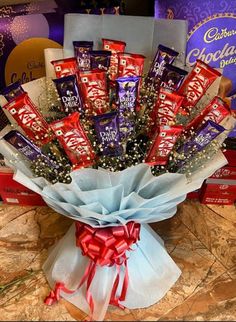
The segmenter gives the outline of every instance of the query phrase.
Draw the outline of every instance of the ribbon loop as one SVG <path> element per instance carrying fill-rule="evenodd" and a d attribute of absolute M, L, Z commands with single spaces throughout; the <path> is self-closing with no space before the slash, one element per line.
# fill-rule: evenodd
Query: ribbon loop
<path fill-rule="evenodd" d="M 91 313 L 93 316 L 94 307 L 94 303 L 90 288 L 95 275 L 97 265 L 102 266 L 111 266 L 116 265 L 117 274 L 114 282 L 112 288 L 110 303 L 124 309 L 124 306 L 119 303 L 125 300 L 128 287 L 128 280 L 129 282 L 126 251 L 131 250 L 130 247 L 138 241 L 140 236 L 140 224 L 133 222 L 129 222 L 127 225 L 115 227 L 99 228 L 94 228 L 84 223 L 76 222 L 76 246 L 81 248 L 82 255 L 87 256 L 91 258 L 78 287 L 73 291 L 67 289 L 63 283 L 56 283 L 54 291 L 51 291 L 49 295 L 45 300 L 45 304 L 51 305 L 60 299 L 60 292 L 62 291 L 68 294 L 72 294 L 82 286 L 86 281 L 86 299 L 89 305 Z M 117 297 L 117 292 L 120 281 L 120 271 L 122 266 L 124 269 L 124 276 L 121 294 Z"/>

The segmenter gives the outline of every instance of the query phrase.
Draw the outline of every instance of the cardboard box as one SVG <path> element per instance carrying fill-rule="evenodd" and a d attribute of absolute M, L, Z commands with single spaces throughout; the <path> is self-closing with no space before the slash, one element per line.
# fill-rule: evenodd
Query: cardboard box
<path fill-rule="evenodd" d="M 223 179 L 236 180 L 236 167 L 226 166 L 224 166 L 216 171 L 210 178 L 217 179 Z"/>
<path fill-rule="evenodd" d="M 203 204 L 211 204 L 226 205 L 230 205 L 234 204 L 235 198 L 234 198 L 229 194 L 221 195 L 213 193 L 205 193 L 201 195 L 200 202 Z"/>
<path fill-rule="evenodd" d="M 201 189 L 196 189 L 198 190 L 193 191 L 189 193 L 188 193 L 186 198 L 189 199 L 197 199 L 198 200 L 200 196 L 200 193 Z"/>
<path fill-rule="evenodd" d="M 209 179 L 208 178 L 203 186 L 203 190 L 205 189 L 206 191 L 211 192 L 215 192 L 221 194 L 224 192 L 230 193 L 235 195 L 236 198 L 236 180 L 215 179 L 210 179 L 212 178 Z"/>
<path fill-rule="evenodd" d="M 0 196 L 3 202 L 3 203 L 8 204 L 23 205 L 38 206 L 45 206 L 46 204 L 43 200 L 40 195 L 37 194 L 24 186 L 13 180 L 13 171 L 9 168 L 5 167 L 1 167 L 0 170 Z"/>
<path fill-rule="evenodd" d="M 64 19 L 63 13 L 57 11 L 57 4 L 52 0 L 44 1 L 37 4 L 26 4 L 12 5 L 0 7 L 0 71 L 0 89 L 6 85 L 15 81 L 20 80 L 22 84 L 45 75 L 44 49 L 49 47 L 54 48 L 61 48 L 63 41 Z"/>
<path fill-rule="evenodd" d="M 236 199 L 236 180 L 213 179 L 207 179 L 204 184 L 201 190 L 200 197 L 200 202 L 204 204 L 215 204 L 228 205 L 233 204 Z"/>
<path fill-rule="evenodd" d="M 205 61 L 206 63 L 215 68 L 223 68 L 223 75 L 232 80 L 232 87 L 231 94 L 229 93 L 226 95 L 233 95 L 236 91 L 236 76 L 235 51 L 236 33 L 234 32 L 235 26 L 235 18 L 236 10 L 235 1 L 181 0 L 155 0 L 155 16 L 158 18 L 166 18 L 170 20 L 180 19 L 184 19 L 188 20 L 188 37 L 186 61 L 187 65 L 193 65 L 197 59 Z"/>
<path fill-rule="evenodd" d="M 236 150 L 230 149 L 225 149 L 227 150 L 223 150 L 223 153 L 228 161 L 228 166 L 232 167 L 236 167 Z"/>

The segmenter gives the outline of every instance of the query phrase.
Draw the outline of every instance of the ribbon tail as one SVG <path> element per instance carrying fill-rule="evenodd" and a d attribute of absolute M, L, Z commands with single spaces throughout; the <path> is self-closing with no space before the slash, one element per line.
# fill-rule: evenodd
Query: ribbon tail
<path fill-rule="evenodd" d="M 128 268 L 127 264 L 127 260 L 126 258 L 124 262 L 125 270 L 125 274 L 123 283 L 122 290 L 121 294 L 119 298 L 119 301 L 124 301 L 126 297 L 128 286 L 129 279 Z"/>

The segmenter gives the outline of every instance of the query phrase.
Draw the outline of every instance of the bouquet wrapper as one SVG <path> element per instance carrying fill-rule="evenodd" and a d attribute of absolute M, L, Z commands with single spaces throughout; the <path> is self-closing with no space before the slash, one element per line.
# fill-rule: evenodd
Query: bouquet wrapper
<path fill-rule="evenodd" d="M 148 307 L 161 299 L 172 286 L 180 276 L 181 272 L 165 250 L 163 242 L 158 235 L 156 235 L 148 225 L 144 224 L 141 227 L 140 240 L 133 251 L 128 252 L 128 259 L 129 283 L 125 301 L 120 303 L 129 309 Z M 72 226 L 64 237 L 51 252 L 43 268 L 47 278 L 51 287 L 54 288 L 55 281 L 61 281 L 72 290 L 77 288 L 89 261 L 88 257 L 82 255 L 80 250 L 75 246 L 75 228 L 73 224 Z M 95 309 L 93 316 L 94 320 L 103 320 L 108 307 L 111 295 L 112 287 L 116 277 L 116 271 L 115 267 L 98 267 L 91 286 L 91 292 L 93 295 Z M 90 315 L 90 308 L 85 298 L 86 291 L 85 287 L 71 295 L 61 292 L 61 296 L 86 313 Z M 124 277 L 123 269 L 121 272 L 121 281 Z M 117 292 L 122 292 L 119 288 Z"/>
<path fill-rule="evenodd" d="M 180 270 L 169 256 L 165 249 L 161 238 L 155 234 L 147 224 L 148 223 L 160 221 L 171 217 L 176 213 L 177 205 L 185 199 L 188 192 L 198 189 L 206 178 L 228 162 L 220 151 L 215 157 L 206 164 L 204 168 L 193 173 L 188 180 L 185 175 L 169 173 L 154 177 L 151 173 L 149 165 L 141 164 L 115 173 L 100 169 L 82 169 L 72 172 L 72 183 L 67 185 L 59 183 L 52 185 L 48 184 L 44 178 L 30 178 L 18 170 L 15 175 L 15 180 L 23 184 L 32 190 L 40 194 L 48 205 L 58 212 L 75 220 L 95 228 L 122 227 L 133 222 L 141 224 L 140 235 L 140 240 L 126 251 L 127 264 L 119 266 L 119 283 L 115 291 L 116 299 L 122 294 L 125 281 L 127 289 L 125 298 L 116 304 L 132 309 L 147 307 L 155 303 L 161 299 L 177 280 L 180 274 Z M 65 236 L 53 249 L 44 265 L 44 270 L 51 287 L 57 287 L 58 283 L 64 286 L 59 291 L 55 289 L 56 297 L 61 296 L 85 312 L 92 314 L 93 320 L 103 320 L 112 296 L 117 277 L 117 266 L 103 266 L 95 265 L 94 275 L 90 279 L 87 275 L 87 285 L 82 283 L 91 261 L 76 245 L 75 230 L 74 224 Z M 52 290 L 48 299 L 55 298 L 55 294 Z"/>

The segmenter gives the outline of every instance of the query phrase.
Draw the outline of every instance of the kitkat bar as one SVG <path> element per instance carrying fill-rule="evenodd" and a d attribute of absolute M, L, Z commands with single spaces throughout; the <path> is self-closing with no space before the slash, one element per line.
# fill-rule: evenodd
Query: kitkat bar
<path fill-rule="evenodd" d="M 189 129 L 195 129 L 200 126 L 203 121 L 211 120 L 212 121 L 218 124 L 231 114 L 229 107 L 226 102 L 222 99 L 217 96 L 213 98 L 213 99 L 192 121 L 188 124 L 186 128 Z"/>
<path fill-rule="evenodd" d="M 54 67 L 55 73 L 57 78 L 59 78 L 67 76 L 76 74 L 76 73 L 78 70 L 77 59 L 74 57 L 70 57 L 72 58 L 58 59 L 60 60 L 51 61 L 51 63 Z"/>
<path fill-rule="evenodd" d="M 184 97 L 179 95 L 176 93 L 164 88 L 160 88 L 159 96 L 157 104 L 157 116 L 158 122 L 160 126 L 167 125 L 174 125 L 176 117 L 177 114 L 182 104 Z"/>
<path fill-rule="evenodd" d="M 188 112 L 198 103 L 198 101 L 202 98 L 206 91 L 210 86 L 217 78 L 222 74 L 205 63 L 199 60 L 198 59 L 191 72 L 189 74 L 180 88 L 178 92 L 181 95 L 185 96 L 182 108 Z"/>
<path fill-rule="evenodd" d="M 82 93 L 83 99 L 85 103 L 85 112 L 89 115 L 95 115 L 102 114 L 108 112 L 109 107 L 108 102 L 108 96 L 107 85 L 106 72 L 99 70 L 95 70 L 89 71 L 80 72 L 80 86 Z"/>
<path fill-rule="evenodd" d="M 183 130 L 183 126 L 161 126 L 149 150 L 145 159 L 145 163 L 146 163 L 153 166 L 154 165 L 161 165 L 163 166 L 167 164 L 169 159 L 169 156 L 178 138 Z"/>
<path fill-rule="evenodd" d="M 79 114 L 78 112 L 74 112 L 74 113 L 60 120 L 54 122 L 50 124 L 51 127 L 64 150 L 72 164 L 74 169 L 77 169 L 83 167 L 87 167 L 92 165 L 95 158 L 95 154 L 93 150 L 90 142 L 81 124 L 80 125 Z"/>
<path fill-rule="evenodd" d="M 34 142 L 38 145 L 42 145 L 50 142 L 53 138 L 53 136 L 49 126 L 34 104 L 30 99 L 27 93 L 23 93 L 15 99 L 7 104 L 3 106 L 12 116 L 28 137 Z"/>
<path fill-rule="evenodd" d="M 107 50 L 112 52 L 111 56 L 109 72 L 109 78 L 111 81 L 115 81 L 115 80 L 118 76 L 118 65 L 119 61 L 118 57 L 118 53 L 123 53 L 125 49 L 126 45 L 126 43 L 122 41 L 117 40 L 107 39 L 103 38 L 102 41 L 103 46 L 103 50 Z"/>
<path fill-rule="evenodd" d="M 142 76 L 144 65 L 145 56 L 139 54 L 125 53 L 118 53 L 119 63 L 118 71 L 118 75 L 119 77 L 138 76 Z"/>

